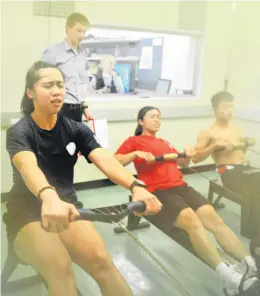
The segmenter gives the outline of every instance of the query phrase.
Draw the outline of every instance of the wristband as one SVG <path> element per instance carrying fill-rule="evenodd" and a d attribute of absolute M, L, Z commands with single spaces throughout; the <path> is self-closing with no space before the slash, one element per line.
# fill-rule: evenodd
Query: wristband
<path fill-rule="evenodd" d="M 134 180 L 132 184 L 131 184 L 129 189 L 132 193 L 134 188 L 135 187 L 137 186 L 138 187 L 146 188 L 146 187 L 145 183 L 141 181 L 136 179 L 137 180 Z"/>
<path fill-rule="evenodd" d="M 41 200 L 40 195 L 41 193 L 47 189 L 51 189 L 55 191 L 56 193 L 56 188 L 52 186 L 46 186 L 42 188 L 39 190 L 39 192 L 37 196 L 39 200 Z"/>

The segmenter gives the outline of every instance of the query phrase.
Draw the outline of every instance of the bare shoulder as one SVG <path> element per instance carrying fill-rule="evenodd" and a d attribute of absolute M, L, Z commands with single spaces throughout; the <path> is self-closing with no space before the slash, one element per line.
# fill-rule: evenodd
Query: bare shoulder
<path fill-rule="evenodd" d="M 200 138 L 210 138 L 211 136 L 214 132 L 213 126 L 211 126 L 207 128 L 201 130 L 198 136 Z"/>
<path fill-rule="evenodd" d="M 204 128 L 206 129 L 201 130 L 197 137 L 197 139 L 195 147 L 197 148 L 201 148 L 206 147 L 209 143 L 211 136 L 211 128 Z"/>

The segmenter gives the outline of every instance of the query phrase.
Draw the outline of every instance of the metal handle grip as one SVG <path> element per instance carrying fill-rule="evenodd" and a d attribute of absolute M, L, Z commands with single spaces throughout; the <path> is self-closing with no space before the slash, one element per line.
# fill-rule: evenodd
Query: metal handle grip
<path fill-rule="evenodd" d="M 156 156 L 155 159 L 156 162 L 160 162 L 165 160 L 165 157 L 167 160 L 167 156 L 171 156 L 173 157 L 168 159 L 175 159 L 184 158 L 186 157 L 186 153 L 184 152 L 182 153 L 173 153 L 160 156 Z"/>

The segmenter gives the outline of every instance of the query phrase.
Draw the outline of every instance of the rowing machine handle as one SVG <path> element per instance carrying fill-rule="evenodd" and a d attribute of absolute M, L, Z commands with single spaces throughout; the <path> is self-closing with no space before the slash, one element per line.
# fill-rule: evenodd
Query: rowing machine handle
<path fill-rule="evenodd" d="M 90 209 L 84 208 L 78 210 L 80 215 L 77 219 L 78 220 L 97 221 L 95 220 L 97 220 L 97 216 L 102 214 L 98 214 Z"/>
<path fill-rule="evenodd" d="M 175 153 L 163 155 L 161 156 L 156 156 L 155 159 L 156 162 L 164 161 L 166 157 L 167 160 L 167 155 L 172 155 L 172 160 L 181 158 L 185 158 L 186 157 L 186 153 L 184 152 L 182 153 L 178 153 L 178 154 L 176 153 L 175 155 Z"/>
<path fill-rule="evenodd" d="M 131 202 L 127 204 L 128 211 L 131 212 L 136 212 L 141 213 L 145 212 L 146 208 L 146 204 L 144 202 L 136 201 L 137 202 L 133 201 L 135 202 Z"/>
<path fill-rule="evenodd" d="M 106 220 L 105 219 L 106 217 L 111 216 L 112 218 L 113 214 L 115 216 L 121 217 L 126 216 L 130 213 L 135 212 L 141 213 L 145 211 L 146 210 L 146 206 L 144 202 L 140 202 L 138 201 L 136 202 L 134 201 L 127 204 L 122 205 L 122 209 L 123 209 L 120 213 L 108 214 L 107 214 L 100 212 L 95 211 L 95 209 L 91 210 L 92 209 L 83 208 L 85 209 L 79 209 L 79 213 L 80 215 L 77 220 L 100 221 Z"/>

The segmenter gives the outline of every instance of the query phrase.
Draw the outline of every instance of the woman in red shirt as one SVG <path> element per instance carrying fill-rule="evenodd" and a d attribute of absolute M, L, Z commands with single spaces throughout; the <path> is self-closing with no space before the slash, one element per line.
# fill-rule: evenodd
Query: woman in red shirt
<path fill-rule="evenodd" d="M 156 133 L 160 130 L 161 120 L 161 114 L 158 108 L 148 106 L 141 108 L 138 114 L 138 125 L 135 132 L 135 136 L 129 137 L 119 148 L 115 154 L 115 158 L 125 166 L 134 161 L 134 163 L 139 179 L 145 183 L 148 191 L 152 192 L 159 199 L 163 205 L 162 211 L 150 219 L 159 224 L 166 232 L 174 226 L 184 230 L 188 233 L 192 244 L 195 250 L 202 259 L 209 264 L 225 282 L 227 295 L 234 295 L 238 294 L 238 288 L 242 279 L 242 275 L 233 268 L 225 264 L 220 257 L 215 245 L 212 242 L 206 230 L 212 232 L 221 247 L 229 254 L 239 261 L 247 261 L 254 275 L 256 271 L 256 267 L 254 259 L 249 255 L 237 237 L 218 215 L 215 210 L 203 196 L 184 181 L 183 176 L 177 166 L 187 166 L 195 153 L 193 149 L 185 149 L 186 157 L 181 159 L 159 162 L 155 162 L 155 157 L 171 153 L 179 153 L 176 149 L 166 141 L 156 137 Z M 244 289 L 246 290 L 257 280 L 255 276 L 244 282 Z"/>

